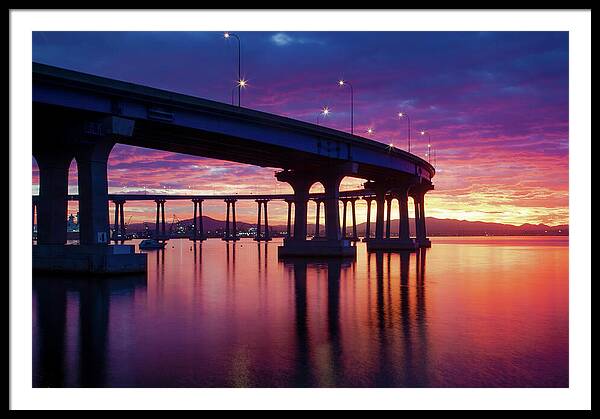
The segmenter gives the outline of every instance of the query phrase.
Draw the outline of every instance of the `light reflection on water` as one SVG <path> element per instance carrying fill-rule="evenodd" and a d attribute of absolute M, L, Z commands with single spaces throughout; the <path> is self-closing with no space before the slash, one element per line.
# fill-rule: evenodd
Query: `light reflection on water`
<path fill-rule="evenodd" d="M 259 244 L 248 239 L 229 245 L 217 239 L 194 245 L 188 240 L 171 240 L 165 250 L 148 252 L 148 275 L 107 279 L 40 277 L 34 278 L 33 313 L 33 386 L 138 387 L 303 387 L 308 386 L 365 387 L 568 387 L 568 238 L 505 238 L 433 238 L 433 248 L 414 253 L 367 253 L 364 244 L 359 243 L 356 261 L 294 259 L 286 261 L 277 260 L 278 241 Z"/>

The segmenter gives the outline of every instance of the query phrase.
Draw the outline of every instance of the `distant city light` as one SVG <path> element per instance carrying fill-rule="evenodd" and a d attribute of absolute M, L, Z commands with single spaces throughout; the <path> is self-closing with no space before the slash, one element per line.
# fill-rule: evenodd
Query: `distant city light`
<path fill-rule="evenodd" d="M 241 80 L 237 80 L 239 81 L 237 82 L 239 87 L 243 88 L 247 86 L 247 80 L 243 79 L 239 79 Z"/>
<path fill-rule="evenodd" d="M 373 128 L 369 128 L 368 127 L 367 132 L 369 135 L 373 134 L 374 131 Z"/>
<path fill-rule="evenodd" d="M 344 80 L 341 80 L 338 82 L 340 86 L 343 86 L 345 84 Z"/>
<path fill-rule="evenodd" d="M 328 107 L 324 107 L 322 110 L 322 114 L 325 116 L 329 114 L 330 112 L 329 108 Z"/>

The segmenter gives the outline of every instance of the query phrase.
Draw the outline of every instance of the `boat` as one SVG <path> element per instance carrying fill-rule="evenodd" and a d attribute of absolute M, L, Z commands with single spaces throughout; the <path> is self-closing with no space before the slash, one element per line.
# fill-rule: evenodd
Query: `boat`
<path fill-rule="evenodd" d="M 166 246 L 166 242 L 160 242 L 156 240 L 152 239 L 145 239 L 139 243 L 138 247 L 141 249 L 147 250 L 152 249 L 162 249 Z"/>

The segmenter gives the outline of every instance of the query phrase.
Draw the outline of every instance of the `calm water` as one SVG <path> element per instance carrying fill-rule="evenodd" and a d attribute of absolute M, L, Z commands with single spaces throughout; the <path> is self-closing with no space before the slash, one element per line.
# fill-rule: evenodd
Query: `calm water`
<path fill-rule="evenodd" d="M 357 261 L 278 261 L 276 241 L 266 244 L 245 240 L 229 245 L 219 240 L 209 240 L 194 247 L 189 240 L 172 240 L 164 251 L 148 252 L 148 277 L 116 277 L 109 280 L 33 278 L 33 386 L 136 387 L 329 387 L 568 387 L 568 238 L 504 238 L 433 238 L 433 248 L 416 253 L 367 253 L 364 244 L 358 244 Z"/>

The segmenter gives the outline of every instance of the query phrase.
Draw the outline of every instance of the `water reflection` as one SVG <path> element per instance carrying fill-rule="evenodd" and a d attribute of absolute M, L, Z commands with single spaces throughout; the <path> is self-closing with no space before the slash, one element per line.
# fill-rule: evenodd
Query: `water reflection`
<path fill-rule="evenodd" d="M 36 300 L 36 312 L 37 334 L 34 327 L 34 348 L 37 348 L 39 363 L 34 362 L 34 387 L 62 387 L 66 386 L 89 387 L 101 387 L 106 385 L 106 358 L 108 347 L 107 341 L 111 298 L 116 296 L 126 300 L 132 298 L 135 292 L 146 290 L 146 275 L 128 275 L 116 279 L 84 278 L 73 277 L 65 280 L 52 276 L 37 276 L 33 282 L 33 290 Z M 72 304 L 77 301 L 78 315 L 78 326 L 76 342 L 67 342 L 67 305 Z M 66 376 L 67 356 L 71 355 L 66 347 L 76 345 L 77 367 L 78 374 L 74 383 L 67 383 Z"/>
<path fill-rule="evenodd" d="M 109 279 L 35 277 L 33 285 L 33 382 L 35 387 L 236 387 L 344 387 L 561 386 L 568 385 L 567 246 L 496 246 L 441 244 L 417 252 L 367 253 L 363 243 L 358 243 L 357 260 L 292 258 L 278 261 L 276 247 L 281 243 L 241 240 L 236 242 L 171 240 L 165 249 L 148 252 L 148 277 L 117 277 Z"/>

